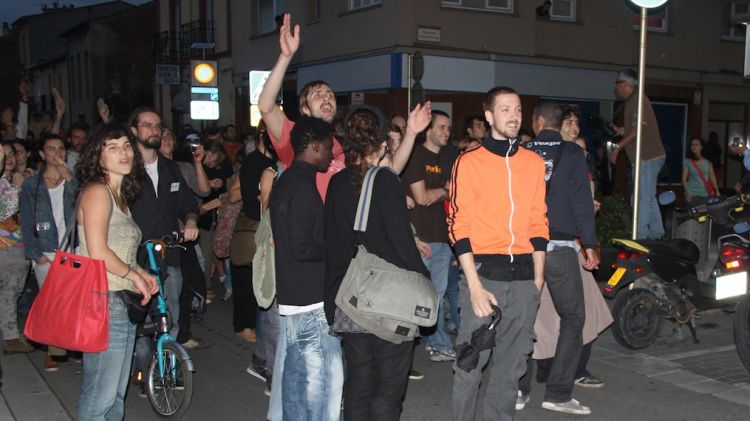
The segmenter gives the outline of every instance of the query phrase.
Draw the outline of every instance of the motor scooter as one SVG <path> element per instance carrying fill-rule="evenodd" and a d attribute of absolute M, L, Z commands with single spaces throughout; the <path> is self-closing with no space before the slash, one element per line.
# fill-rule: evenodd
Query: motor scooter
<path fill-rule="evenodd" d="M 707 255 L 702 260 L 697 245 L 687 239 L 647 240 L 613 239 L 613 243 L 621 250 L 617 256 L 616 269 L 603 289 L 603 296 L 615 299 L 612 314 L 614 319 L 613 334 L 618 343 L 629 349 L 641 349 L 652 345 L 660 333 L 664 317 L 673 321 L 680 327 L 687 326 L 695 343 L 699 342 L 695 326 L 695 311 L 726 307 L 737 303 L 734 320 L 734 336 L 739 355 L 746 368 L 750 371 L 750 297 L 748 293 L 748 271 L 750 267 L 750 242 L 744 234 L 750 231 L 750 224 L 736 221 L 735 216 L 750 200 L 750 193 L 735 196 L 710 198 L 706 203 L 684 209 L 674 209 L 678 224 L 691 219 L 704 223 L 712 222 L 720 231 L 714 248 L 709 245 Z M 669 204 L 676 198 L 672 191 L 659 196 L 660 204 Z"/>

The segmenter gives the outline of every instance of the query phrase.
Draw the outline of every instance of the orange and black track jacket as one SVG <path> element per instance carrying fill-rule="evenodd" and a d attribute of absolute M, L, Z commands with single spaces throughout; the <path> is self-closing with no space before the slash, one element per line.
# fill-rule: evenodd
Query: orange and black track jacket
<path fill-rule="evenodd" d="M 546 251 L 549 235 L 546 203 L 545 163 L 538 155 L 519 146 L 517 141 L 498 140 L 488 136 L 481 146 L 461 154 L 454 164 L 450 184 L 449 235 L 458 255 L 470 252 L 481 259 L 482 255 L 507 258 L 510 262 L 519 257 L 530 258 L 533 251 Z"/>

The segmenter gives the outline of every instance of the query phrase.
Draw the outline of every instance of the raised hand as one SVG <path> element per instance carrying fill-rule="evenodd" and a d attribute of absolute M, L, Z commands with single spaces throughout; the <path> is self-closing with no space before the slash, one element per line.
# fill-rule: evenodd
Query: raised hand
<path fill-rule="evenodd" d="M 417 104 L 411 112 L 410 112 L 408 117 L 406 131 L 411 134 L 416 135 L 424 130 L 430 123 L 432 117 L 431 114 L 431 101 L 427 101 L 423 104 Z"/>
<path fill-rule="evenodd" d="M 279 42 L 281 50 L 281 54 L 286 57 L 290 58 L 295 54 L 299 47 L 300 41 L 300 29 L 299 25 L 294 25 L 293 30 L 291 24 L 291 16 L 289 13 L 285 13 L 283 17 L 283 22 L 279 31 Z"/>
<path fill-rule="evenodd" d="M 108 106 L 104 100 L 102 99 L 104 98 L 98 98 L 97 103 L 96 101 L 97 106 L 98 114 L 102 120 L 102 121 L 106 123 L 109 122 L 110 118 L 110 111 Z"/>
<path fill-rule="evenodd" d="M 65 112 L 66 108 L 66 103 L 60 94 L 56 87 L 51 88 L 55 104 L 55 106 L 58 118 L 62 116 Z"/>
<path fill-rule="evenodd" d="M 205 151 L 203 145 L 198 144 L 193 154 L 193 158 L 194 164 L 198 165 L 203 162 L 203 160 L 205 156 Z"/>

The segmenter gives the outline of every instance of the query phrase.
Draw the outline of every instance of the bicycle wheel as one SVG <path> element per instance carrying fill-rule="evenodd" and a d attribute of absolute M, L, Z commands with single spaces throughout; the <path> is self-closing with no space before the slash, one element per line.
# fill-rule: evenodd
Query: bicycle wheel
<path fill-rule="evenodd" d="M 157 351 L 154 353 L 148 368 L 146 383 L 146 393 L 152 406 L 159 415 L 167 417 L 180 417 L 187 411 L 190 404 L 193 391 L 193 372 L 188 369 L 186 354 L 180 345 L 172 341 L 166 341 L 163 346 L 162 355 L 164 366 L 164 376 L 160 376 Z"/>

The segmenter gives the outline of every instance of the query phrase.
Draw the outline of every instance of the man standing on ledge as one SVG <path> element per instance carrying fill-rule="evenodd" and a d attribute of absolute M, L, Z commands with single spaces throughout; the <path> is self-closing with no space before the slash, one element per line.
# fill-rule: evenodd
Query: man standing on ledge
<path fill-rule="evenodd" d="M 636 239 L 660 239 L 665 233 L 662 218 L 656 196 L 657 178 L 665 162 L 666 156 L 660 135 L 658 123 L 649 99 L 644 94 L 643 101 L 643 123 L 640 160 L 639 209 Z M 637 117 L 638 101 L 636 91 L 638 84 L 638 74 L 631 69 L 625 69 L 619 72 L 615 84 L 615 89 L 617 96 L 625 100 L 624 119 L 624 127 L 615 127 L 619 134 L 624 136 L 612 153 L 610 159 L 612 163 L 616 163 L 620 151 L 624 149 L 633 166 L 633 177 L 635 173 Z"/>

